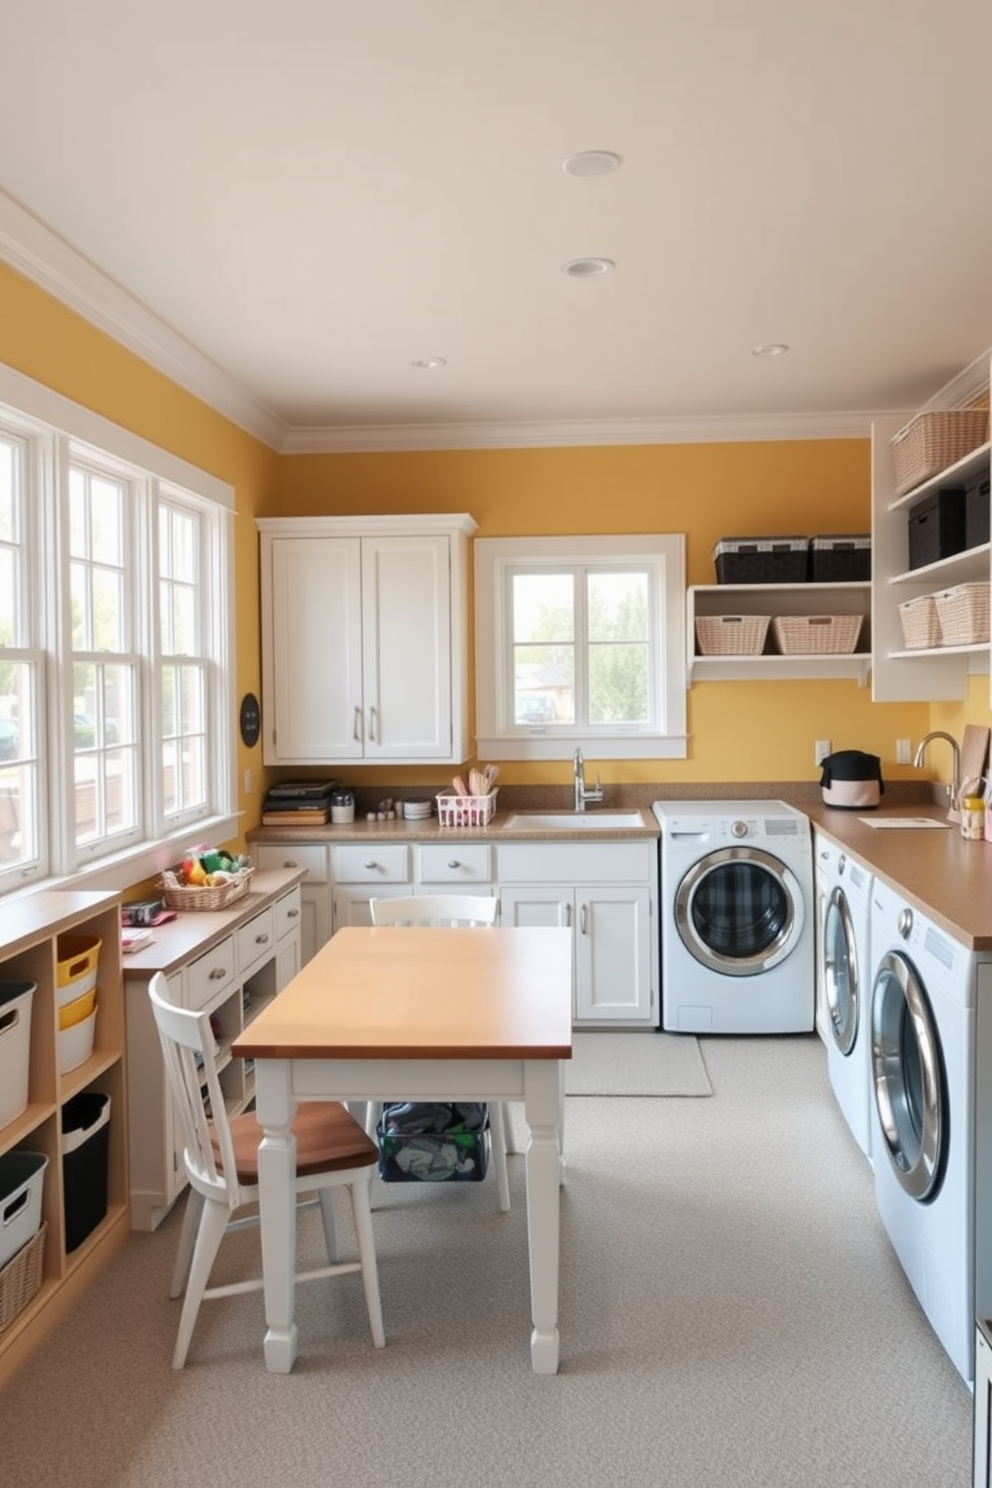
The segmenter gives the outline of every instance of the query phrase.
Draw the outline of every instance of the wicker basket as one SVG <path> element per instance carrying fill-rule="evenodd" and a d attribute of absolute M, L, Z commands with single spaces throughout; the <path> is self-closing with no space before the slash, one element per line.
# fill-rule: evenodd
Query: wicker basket
<path fill-rule="evenodd" d="M 438 820 L 441 827 L 454 827 L 458 828 L 486 826 L 493 818 L 496 808 L 497 789 L 493 789 L 489 794 L 482 796 L 437 795 Z"/>
<path fill-rule="evenodd" d="M 984 582 L 964 583 L 933 595 L 941 633 L 941 645 L 946 646 L 988 643 L 990 636 L 989 584 Z"/>
<path fill-rule="evenodd" d="M 855 651 L 864 618 L 860 615 L 815 615 L 811 616 L 775 616 L 772 621 L 772 629 L 775 642 L 780 652 L 784 655 L 848 654 Z"/>
<path fill-rule="evenodd" d="M 254 868 L 247 868 L 231 881 L 214 886 L 184 886 L 172 889 L 163 883 L 160 887 L 161 896 L 169 909 L 180 911 L 216 911 L 227 907 L 241 898 L 248 892 Z"/>
<path fill-rule="evenodd" d="M 763 651 L 771 617 L 760 615 L 721 615 L 709 617 L 698 617 L 695 622 L 698 651 L 702 656 L 731 655 L 760 655 Z"/>
<path fill-rule="evenodd" d="M 989 414 L 985 408 L 927 413 L 917 416 L 894 436 L 891 442 L 895 471 L 897 497 L 902 496 L 924 481 L 946 469 L 988 440 Z"/>
<path fill-rule="evenodd" d="M 0 1271 L 0 1332 L 7 1328 L 38 1291 L 42 1283 L 44 1247 L 47 1224 L 43 1222 L 32 1239 L 22 1246 Z"/>
<path fill-rule="evenodd" d="M 902 603 L 898 607 L 906 649 L 931 649 L 941 645 L 941 627 L 933 595 L 927 594 Z"/>

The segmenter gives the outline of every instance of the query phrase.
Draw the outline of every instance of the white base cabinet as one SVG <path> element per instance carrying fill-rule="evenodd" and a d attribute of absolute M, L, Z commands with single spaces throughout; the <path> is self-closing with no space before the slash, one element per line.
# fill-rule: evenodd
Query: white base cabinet
<path fill-rule="evenodd" d="M 503 925 L 563 925 L 572 927 L 575 939 L 573 1016 L 576 1026 L 605 1027 L 657 1026 L 658 1014 L 657 892 L 657 845 L 652 841 L 631 842 L 498 844 L 497 868 Z"/>
<path fill-rule="evenodd" d="M 167 977 L 170 996 L 178 1005 L 209 1012 L 217 1045 L 216 1064 L 229 1115 L 244 1111 L 254 1099 L 254 1072 L 250 1062 L 232 1058 L 231 1045 L 236 1037 L 299 970 L 301 908 L 300 871 L 256 872 L 250 893 L 227 909 L 215 912 L 188 912 L 155 930 L 153 942 L 126 960 L 125 981 L 130 1127 L 131 1227 L 141 1230 L 154 1230 L 186 1186 L 181 1137 L 146 988 L 152 975 L 161 970 Z"/>

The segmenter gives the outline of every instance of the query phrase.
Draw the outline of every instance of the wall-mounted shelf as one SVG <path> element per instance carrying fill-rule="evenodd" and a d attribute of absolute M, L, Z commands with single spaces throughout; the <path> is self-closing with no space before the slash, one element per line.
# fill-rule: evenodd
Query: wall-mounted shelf
<path fill-rule="evenodd" d="M 908 511 L 939 490 L 965 487 L 989 472 L 992 447 L 988 442 L 902 496 L 894 496 L 896 480 L 891 441 L 904 425 L 904 418 L 877 419 L 872 429 L 872 530 L 873 552 L 872 606 L 872 693 L 874 701 L 961 701 L 967 697 L 971 675 L 989 672 L 990 644 L 906 649 L 898 605 L 912 599 L 964 583 L 989 581 L 992 568 L 992 545 L 986 543 L 915 569 L 909 569 Z"/>
<path fill-rule="evenodd" d="M 866 686 L 870 669 L 870 583 L 817 583 L 690 586 L 687 595 L 687 635 L 689 650 L 687 661 L 687 686 L 702 681 L 854 678 L 860 686 Z M 696 618 L 731 614 L 780 616 L 861 614 L 863 622 L 856 652 L 778 655 L 767 650 L 761 655 L 699 655 L 696 650 Z"/>

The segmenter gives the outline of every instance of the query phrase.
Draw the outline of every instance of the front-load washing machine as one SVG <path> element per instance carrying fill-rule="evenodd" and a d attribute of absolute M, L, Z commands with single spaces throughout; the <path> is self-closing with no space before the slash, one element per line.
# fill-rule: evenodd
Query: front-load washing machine
<path fill-rule="evenodd" d="M 897 891 L 876 879 L 872 892 L 871 939 L 874 970 L 870 1020 L 873 1088 L 872 1139 L 877 1210 L 911 1286 L 943 1347 L 966 1382 L 974 1381 L 976 1310 L 987 1316 L 992 1298 L 992 1247 L 976 1244 L 976 1216 L 986 1225 L 992 1196 L 987 1149 L 976 1116 L 977 1071 L 983 1056 L 977 1031 L 988 1044 L 988 1018 L 978 1019 L 978 1004 L 992 999 L 992 966 L 987 953 L 973 953 L 908 904 Z"/>
<path fill-rule="evenodd" d="M 871 1099 L 870 1008 L 871 973 L 869 939 L 872 875 L 867 869 L 850 858 L 841 848 L 818 833 L 816 837 L 816 877 L 823 899 L 817 960 L 817 980 L 822 992 L 829 1077 L 837 1103 L 861 1151 L 871 1161 Z"/>
<path fill-rule="evenodd" d="M 803 813 L 778 800 L 658 801 L 653 809 L 660 826 L 661 1027 L 671 1032 L 757 1034 L 809 1032 L 813 1028 L 815 956 L 812 847 L 809 821 Z"/>

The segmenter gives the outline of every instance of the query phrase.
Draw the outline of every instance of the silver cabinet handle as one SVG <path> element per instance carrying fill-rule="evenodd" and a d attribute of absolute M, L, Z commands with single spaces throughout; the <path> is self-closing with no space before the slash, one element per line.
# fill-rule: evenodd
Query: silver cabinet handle
<path fill-rule="evenodd" d="M 564 911 L 564 925 L 567 929 L 571 927 L 572 919 L 572 907 L 570 903 L 566 903 L 562 906 Z"/>
<path fill-rule="evenodd" d="M 584 902 L 580 907 L 580 933 L 584 936 L 587 932 L 587 907 Z"/>
<path fill-rule="evenodd" d="M 213 980 L 224 979 L 227 974 L 226 969 L 222 967 L 214 967 L 209 974 L 209 979 Z"/>
<path fill-rule="evenodd" d="M 453 859 L 448 861 L 446 866 L 450 869 L 458 869 L 461 865 L 460 860 Z"/>
<path fill-rule="evenodd" d="M 258 945 L 264 945 L 268 943 L 269 937 L 267 933 L 261 933 L 255 937 L 255 943 Z"/>
<path fill-rule="evenodd" d="M 287 911 L 287 918 L 295 918 L 299 916 L 300 912 L 299 910 L 294 908 Z"/>
<path fill-rule="evenodd" d="M 356 742 L 361 742 L 361 734 L 362 712 L 360 706 L 355 705 L 354 711 L 353 734 L 353 740 Z"/>
<path fill-rule="evenodd" d="M 291 860 L 284 861 L 283 867 L 287 869 L 294 869 L 298 867 L 297 863 Z"/>
<path fill-rule="evenodd" d="M 378 870 L 380 866 L 376 861 L 372 860 L 373 861 L 367 861 L 363 863 L 363 868 L 367 870 Z"/>
<path fill-rule="evenodd" d="M 368 736 L 370 741 L 375 741 L 377 737 L 377 710 L 374 706 L 369 709 L 369 734 Z"/>

